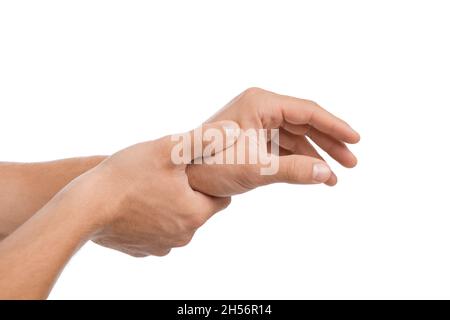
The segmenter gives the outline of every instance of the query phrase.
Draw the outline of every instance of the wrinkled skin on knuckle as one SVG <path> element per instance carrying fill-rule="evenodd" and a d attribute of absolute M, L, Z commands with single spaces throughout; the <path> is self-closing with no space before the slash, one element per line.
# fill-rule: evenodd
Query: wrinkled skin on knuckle
<path fill-rule="evenodd" d="M 283 117 L 282 113 L 277 110 L 279 110 L 277 105 L 272 105 L 268 104 L 265 108 L 261 108 L 261 119 L 262 127 L 266 129 L 279 128 L 283 122 Z"/>
<path fill-rule="evenodd" d="M 258 165 L 246 164 L 235 166 L 236 171 L 232 176 L 232 178 L 236 187 L 235 188 L 236 193 L 244 193 L 264 184 L 263 178 L 259 173 L 259 169 Z"/>
<path fill-rule="evenodd" d="M 296 161 L 292 161 L 287 168 L 286 173 L 286 178 L 287 182 L 292 183 L 298 183 L 304 178 L 305 172 L 304 174 L 305 168 L 302 167 L 300 163 Z"/>

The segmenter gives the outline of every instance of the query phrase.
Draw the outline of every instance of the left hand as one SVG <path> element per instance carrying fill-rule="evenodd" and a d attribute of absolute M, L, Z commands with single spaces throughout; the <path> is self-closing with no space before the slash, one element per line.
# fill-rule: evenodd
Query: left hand
<path fill-rule="evenodd" d="M 193 189 L 215 196 L 228 196 L 245 192 L 262 185 L 278 182 L 299 183 L 305 184 L 322 183 L 332 186 L 337 183 L 337 178 L 309 140 L 311 140 L 343 166 L 350 168 L 357 164 L 357 160 L 353 153 L 347 148 L 346 143 L 353 144 L 359 142 L 360 135 L 345 122 L 327 111 L 314 102 L 307 100 L 277 94 L 258 88 L 250 88 L 243 92 L 207 121 L 232 120 L 238 123 L 242 130 L 251 129 L 279 129 L 279 142 L 280 146 L 279 169 L 278 174 L 263 176 L 260 173 L 261 164 L 240 164 L 190 165 L 187 169 L 189 181 Z M 245 143 L 242 133 L 236 144 Z"/>

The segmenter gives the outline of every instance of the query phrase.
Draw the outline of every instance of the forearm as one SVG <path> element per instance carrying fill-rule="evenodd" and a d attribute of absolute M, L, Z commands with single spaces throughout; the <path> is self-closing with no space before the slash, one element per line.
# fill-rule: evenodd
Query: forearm
<path fill-rule="evenodd" d="M 39 163 L 0 163 L 0 240 L 10 234 L 26 221 L 41 208 L 57 193 L 72 180 L 92 168 L 105 159 L 105 156 L 93 156 L 91 157 L 75 158 Z"/>
<path fill-rule="evenodd" d="M 95 216 L 102 207 L 96 207 L 92 196 L 96 187 L 85 185 L 73 191 L 65 189 L 57 195 L 31 218 L 0 243 L 0 299 L 41 299 L 47 297 L 55 281 L 69 259 L 90 237 L 98 225 L 95 221 Z"/>

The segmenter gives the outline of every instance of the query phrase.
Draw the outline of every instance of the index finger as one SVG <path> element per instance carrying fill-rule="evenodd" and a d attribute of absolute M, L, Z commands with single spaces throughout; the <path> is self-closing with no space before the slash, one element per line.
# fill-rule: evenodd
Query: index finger
<path fill-rule="evenodd" d="M 298 125 L 301 124 L 308 124 L 320 131 L 346 143 L 357 143 L 360 139 L 360 135 L 344 121 L 324 109 L 313 101 L 301 99 L 288 96 L 276 95 L 275 99 L 279 99 L 279 105 L 284 118 L 287 122 Z"/>

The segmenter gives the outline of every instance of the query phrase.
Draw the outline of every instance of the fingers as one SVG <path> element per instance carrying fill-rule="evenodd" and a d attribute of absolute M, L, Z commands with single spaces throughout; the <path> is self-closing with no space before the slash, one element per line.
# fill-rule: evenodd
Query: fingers
<path fill-rule="evenodd" d="M 283 182 L 297 184 L 316 184 L 323 183 L 329 180 L 332 174 L 331 170 L 325 162 L 316 158 L 308 156 L 296 155 L 285 156 L 279 157 L 279 168 L 276 174 L 268 176 L 261 176 L 265 183 Z"/>
<path fill-rule="evenodd" d="M 284 121 L 282 125 L 282 129 L 283 128 L 287 131 L 295 135 L 306 135 L 309 131 L 311 127 L 308 125 L 300 125 L 294 124 Z"/>
<path fill-rule="evenodd" d="M 287 96 L 278 95 L 274 94 L 275 103 L 281 106 L 282 113 L 285 120 L 290 123 L 296 125 L 301 125 L 308 124 L 320 131 L 331 136 L 336 139 L 349 143 L 357 143 L 360 138 L 359 134 L 345 122 L 324 109 L 314 102 Z"/>
<path fill-rule="evenodd" d="M 296 125 L 285 123 L 283 125 L 284 130 L 282 131 L 292 133 L 294 138 L 296 134 L 297 135 L 306 135 L 312 140 L 321 148 L 337 161 L 344 166 L 349 168 L 354 167 L 357 163 L 357 159 L 354 155 L 348 148 L 345 144 L 307 125 Z M 281 129 L 280 131 L 280 140 L 281 138 Z"/>
<path fill-rule="evenodd" d="M 293 155 L 291 154 L 294 154 L 290 151 L 279 146 L 279 156 Z"/>
<path fill-rule="evenodd" d="M 192 162 L 192 160 L 209 157 L 229 147 L 235 143 L 239 136 L 239 126 L 236 122 L 225 120 L 206 124 L 189 132 L 174 135 L 164 138 L 167 145 L 171 150 L 171 158 L 173 163 L 178 165 L 183 164 L 188 164 Z"/>
<path fill-rule="evenodd" d="M 319 159 L 325 161 L 317 151 L 311 144 L 306 137 L 302 136 L 298 136 L 291 133 L 285 130 L 280 129 L 279 133 L 279 143 L 282 148 L 290 151 L 295 154 L 301 155 L 305 155 Z M 337 181 L 337 176 L 332 172 L 331 176 L 326 182 L 327 185 L 332 186 L 336 185 Z"/>
<path fill-rule="evenodd" d="M 319 131 L 317 129 L 311 128 L 307 134 L 310 139 L 337 161 L 344 166 L 350 168 L 355 167 L 357 163 L 357 159 L 353 153 L 349 150 L 345 144 L 340 141 L 338 141 Z"/>

